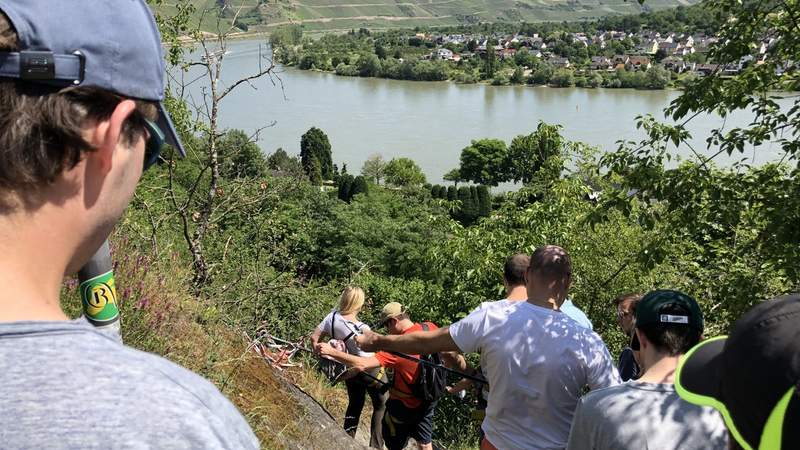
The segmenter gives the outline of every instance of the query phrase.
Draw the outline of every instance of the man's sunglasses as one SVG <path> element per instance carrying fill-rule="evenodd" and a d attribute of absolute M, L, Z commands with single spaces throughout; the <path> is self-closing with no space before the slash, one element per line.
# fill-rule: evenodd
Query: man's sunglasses
<path fill-rule="evenodd" d="M 149 120 L 145 119 L 144 121 L 145 127 L 149 135 L 146 144 L 143 166 L 143 170 L 146 170 L 158 161 L 165 142 L 165 133 L 159 128 L 157 124 Z"/>

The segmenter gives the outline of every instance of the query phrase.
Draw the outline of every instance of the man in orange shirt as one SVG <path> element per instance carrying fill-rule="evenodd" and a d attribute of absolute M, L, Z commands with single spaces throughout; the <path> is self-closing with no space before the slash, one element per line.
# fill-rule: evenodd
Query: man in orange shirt
<path fill-rule="evenodd" d="M 365 371 L 380 367 L 393 369 L 394 375 L 383 423 L 383 436 L 388 450 L 399 450 L 405 448 L 409 438 L 414 438 L 420 450 L 432 450 L 432 425 L 436 402 L 426 402 L 414 396 L 413 386 L 419 377 L 419 363 L 388 352 L 378 352 L 372 357 L 360 357 L 336 350 L 327 343 L 321 343 L 316 346 L 317 352 L 324 356 L 329 356 L 360 371 Z M 401 303 L 391 302 L 382 309 L 380 325 L 385 325 L 389 334 L 398 335 L 439 328 L 431 322 L 413 323 Z M 464 368 L 465 364 L 463 357 L 454 352 L 441 353 L 444 361 L 450 366 Z M 420 355 L 408 355 L 418 359 Z"/>

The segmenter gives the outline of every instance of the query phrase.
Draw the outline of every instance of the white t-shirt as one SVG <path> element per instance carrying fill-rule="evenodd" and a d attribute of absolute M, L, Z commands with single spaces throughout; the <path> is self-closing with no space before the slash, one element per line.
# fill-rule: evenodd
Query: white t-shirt
<path fill-rule="evenodd" d="M 476 310 L 460 321 L 450 326 L 449 332 L 457 346 L 465 353 L 481 351 L 482 370 L 487 376 L 490 388 L 488 406 L 482 427 L 488 439 L 495 447 L 505 450 L 562 449 L 566 446 L 573 416 L 581 393 L 585 386 L 594 389 L 620 384 L 620 379 L 613 361 L 601 338 L 594 332 L 583 327 L 563 313 L 533 305 L 527 302 L 506 302 L 500 301 Z"/>
<path fill-rule="evenodd" d="M 364 352 L 358 346 L 355 337 L 369 330 L 369 326 L 359 321 L 352 321 L 345 319 L 338 311 L 334 310 L 326 316 L 316 328 L 333 339 L 344 341 L 347 353 L 358 356 L 365 357 L 370 357 L 374 355 L 372 352 Z"/>

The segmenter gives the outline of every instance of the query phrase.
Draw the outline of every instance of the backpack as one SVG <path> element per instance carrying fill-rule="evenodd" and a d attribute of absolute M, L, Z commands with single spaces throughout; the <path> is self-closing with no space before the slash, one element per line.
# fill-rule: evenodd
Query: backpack
<path fill-rule="evenodd" d="M 332 359 L 321 357 L 319 360 L 318 368 L 326 377 L 330 383 L 336 384 L 337 382 L 341 381 L 343 376 L 348 372 L 348 367 L 341 363 Z M 331 323 L 331 338 L 336 340 L 335 331 L 335 324 L 338 311 L 334 311 Z M 353 336 L 356 332 L 352 332 L 347 336 L 341 342 L 345 342 Z"/>
<path fill-rule="evenodd" d="M 437 353 L 420 355 L 419 374 L 415 383 L 410 386 L 412 394 L 416 398 L 421 400 L 426 403 L 431 403 L 436 401 L 443 396 L 446 391 L 447 380 L 446 377 L 447 373 L 442 364 L 441 356 Z M 429 331 L 428 323 L 421 323 L 423 331 Z"/>
<path fill-rule="evenodd" d="M 354 375 L 346 365 L 332 359 L 324 358 L 319 358 L 318 368 L 329 381 L 334 384 L 347 379 Z M 357 334 L 361 334 L 361 327 L 350 321 L 342 318 L 338 311 L 333 311 L 333 316 L 331 319 L 331 339 L 336 339 L 336 315 L 339 314 L 339 317 L 347 323 L 351 324 L 355 330 L 350 332 L 341 342 L 345 343 L 350 339 Z"/>

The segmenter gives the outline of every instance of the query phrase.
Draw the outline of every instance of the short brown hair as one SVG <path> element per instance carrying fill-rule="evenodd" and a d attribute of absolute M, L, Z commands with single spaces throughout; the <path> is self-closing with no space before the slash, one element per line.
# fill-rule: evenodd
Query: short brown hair
<path fill-rule="evenodd" d="M 530 264 L 530 258 L 527 254 L 519 253 L 508 257 L 504 265 L 504 278 L 507 284 L 511 286 L 523 285 L 525 284 L 524 277 L 528 267 Z"/>
<path fill-rule="evenodd" d="M 550 280 L 566 282 L 570 281 L 572 268 L 571 263 L 571 259 L 567 252 L 561 247 L 553 245 L 546 245 L 536 249 L 530 259 L 530 268 L 533 273 L 537 273 L 546 279 Z"/>
<path fill-rule="evenodd" d="M 0 191 L 21 190 L 51 183 L 64 171 L 72 168 L 79 163 L 83 151 L 93 151 L 92 147 L 83 137 L 83 128 L 87 122 L 107 119 L 124 97 L 100 88 L 88 86 L 67 87 L 62 88 L 0 77 Z M 154 102 L 137 101 L 136 112 L 124 123 L 123 138 L 129 143 L 138 139 L 144 131 L 144 118 L 154 120 L 158 115 Z M 18 51 L 19 45 L 17 33 L 6 16 L 0 10 L 0 51 Z"/>
<path fill-rule="evenodd" d="M 614 303 L 618 308 L 621 304 L 630 302 L 632 311 L 635 311 L 636 304 L 641 300 L 643 294 L 631 293 L 628 293 L 617 296 L 614 300 Z"/>

